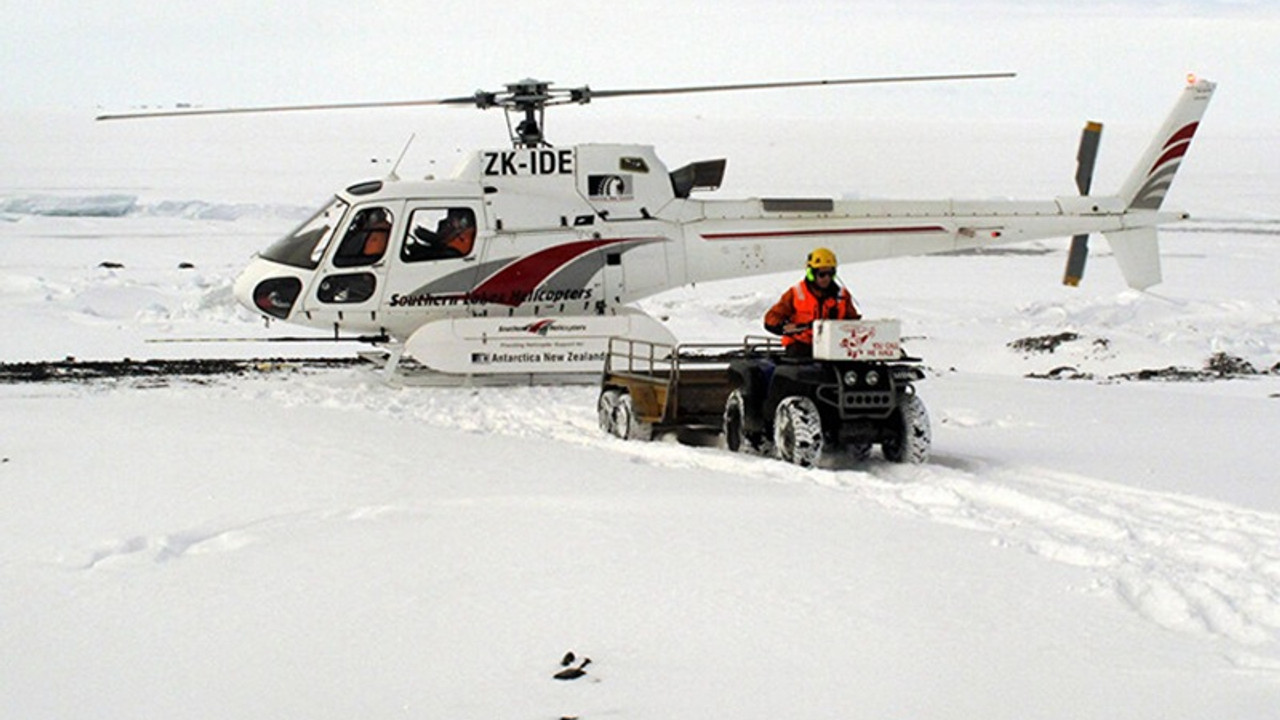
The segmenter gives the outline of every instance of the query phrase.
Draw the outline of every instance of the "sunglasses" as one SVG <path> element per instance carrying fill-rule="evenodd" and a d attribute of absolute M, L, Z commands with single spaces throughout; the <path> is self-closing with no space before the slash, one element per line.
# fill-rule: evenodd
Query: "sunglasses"
<path fill-rule="evenodd" d="M 836 274 L 834 270 L 814 270 L 813 274 L 815 278 L 832 278 Z"/>

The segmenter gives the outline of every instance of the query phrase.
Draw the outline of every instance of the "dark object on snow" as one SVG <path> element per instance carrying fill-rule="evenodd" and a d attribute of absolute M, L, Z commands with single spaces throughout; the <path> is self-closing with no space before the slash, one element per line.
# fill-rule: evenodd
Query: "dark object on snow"
<path fill-rule="evenodd" d="M 583 669 L 592 662 L 590 658 L 584 658 L 580 664 L 576 667 L 567 668 L 556 673 L 553 677 L 559 680 L 573 680 L 584 676 L 587 672 Z M 573 655 L 570 652 L 566 657 L 567 658 Z M 568 662 L 572 662 L 571 658 Z"/>
<path fill-rule="evenodd" d="M 108 381 L 128 378 L 161 379 L 176 377 L 227 376 L 239 376 L 281 371 L 301 371 L 354 366 L 364 362 L 359 358 L 279 358 L 148 360 L 134 361 L 127 358 L 119 361 L 89 361 L 79 362 L 69 356 L 63 361 L 0 363 L 0 384 L 26 382 L 77 382 Z"/>
<path fill-rule="evenodd" d="M 125 268 L 123 264 L 112 261 L 102 261 L 98 266 L 99 268 L 114 269 L 120 269 Z"/>
<path fill-rule="evenodd" d="M 1263 374 L 1250 363 L 1242 358 L 1219 351 L 1206 360 L 1202 369 L 1173 366 L 1143 369 L 1106 376 L 1106 381 L 1155 381 L 1178 382 L 1205 382 L 1241 378 Z M 1052 370 L 1047 373 L 1028 373 L 1025 377 L 1037 379 L 1066 380 L 1092 380 L 1096 378 L 1090 373 L 1081 372 L 1071 366 L 1063 366 Z M 1277 374 L 1277 368 L 1272 367 L 1270 373 Z"/>
<path fill-rule="evenodd" d="M 560 663 L 562 667 L 566 667 L 572 664 L 576 658 L 575 654 L 571 650 L 565 654 Z"/>
<path fill-rule="evenodd" d="M 193 269 L 196 267 L 192 263 L 186 262 L 181 262 L 178 266 L 179 269 Z"/>
<path fill-rule="evenodd" d="M 1095 378 L 1091 373 L 1085 373 L 1072 366 L 1059 366 L 1045 373 L 1028 373 L 1025 377 L 1037 379 L 1045 379 L 1060 380 L 1064 379 L 1079 380 L 1090 380 Z"/>
<path fill-rule="evenodd" d="M 1215 373 L 1221 377 L 1229 377 L 1245 375 L 1254 375 L 1259 374 L 1252 364 L 1242 358 L 1230 355 L 1224 352 L 1218 352 L 1211 356 L 1205 363 L 1205 370 Z"/>
<path fill-rule="evenodd" d="M 1056 334 L 1023 338 L 1007 343 L 1007 347 L 1016 351 L 1031 353 L 1053 353 L 1062 343 L 1078 340 L 1081 336 L 1074 332 L 1067 331 Z"/>

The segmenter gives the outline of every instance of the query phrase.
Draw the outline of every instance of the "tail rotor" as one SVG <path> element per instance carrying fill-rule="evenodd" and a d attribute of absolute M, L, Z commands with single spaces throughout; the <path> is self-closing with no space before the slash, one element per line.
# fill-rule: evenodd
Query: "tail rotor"
<path fill-rule="evenodd" d="M 1075 176 L 1076 185 L 1081 196 L 1087 196 L 1090 192 L 1092 178 L 1103 124 L 1091 121 L 1086 123 L 1082 133 L 1077 156 L 1077 168 Z M 1088 234 L 1073 235 L 1062 284 L 1074 287 L 1078 286 L 1083 276 L 1088 253 Z"/>

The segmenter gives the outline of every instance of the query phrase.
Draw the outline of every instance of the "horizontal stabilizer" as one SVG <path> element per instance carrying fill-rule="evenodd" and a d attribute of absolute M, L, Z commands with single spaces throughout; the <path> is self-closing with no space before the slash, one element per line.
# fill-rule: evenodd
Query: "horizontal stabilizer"
<path fill-rule="evenodd" d="M 1160 283 L 1162 278 L 1156 227 L 1142 227 L 1135 229 L 1107 232 L 1105 236 L 1111 247 L 1127 283 L 1131 288 L 1142 290 Z"/>

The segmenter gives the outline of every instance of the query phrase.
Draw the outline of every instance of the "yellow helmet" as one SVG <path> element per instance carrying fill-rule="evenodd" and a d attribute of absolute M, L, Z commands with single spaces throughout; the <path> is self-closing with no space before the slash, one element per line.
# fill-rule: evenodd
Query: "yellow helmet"
<path fill-rule="evenodd" d="M 834 253 L 830 250 L 826 248 L 817 248 L 808 255 L 806 265 L 808 269 L 835 269 L 837 266 L 837 259 Z"/>

